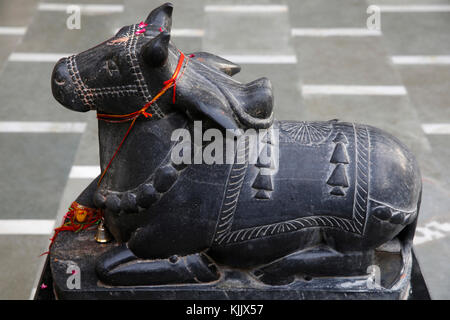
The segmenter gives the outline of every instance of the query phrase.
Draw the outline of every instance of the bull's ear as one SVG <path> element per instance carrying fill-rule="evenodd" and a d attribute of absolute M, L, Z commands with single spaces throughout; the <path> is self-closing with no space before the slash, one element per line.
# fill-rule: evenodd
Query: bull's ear
<path fill-rule="evenodd" d="M 143 58 L 146 63 L 153 67 L 158 67 L 162 66 L 167 62 L 168 56 L 168 52 L 169 52 L 168 48 L 170 40 L 170 33 L 164 31 L 159 34 L 145 44 L 143 46 L 141 50 L 141 54 Z"/>
<path fill-rule="evenodd" d="M 145 22 L 149 25 L 154 26 L 159 30 L 160 27 L 164 31 L 169 32 L 171 31 L 173 6 L 171 3 L 166 3 L 153 10 L 148 16 Z"/>
<path fill-rule="evenodd" d="M 196 52 L 191 54 L 192 58 L 200 62 L 210 66 L 230 76 L 232 76 L 240 72 L 241 68 L 239 65 L 213 54 L 205 52 Z"/>
<path fill-rule="evenodd" d="M 237 121 L 229 111 L 219 107 L 222 104 L 213 104 L 211 105 L 199 99 L 195 101 L 194 108 L 194 113 L 202 114 L 207 117 L 214 121 L 218 124 L 225 129 L 231 129 L 229 130 L 239 131 L 240 127 Z M 239 133 L 236 134 L 239 135 Z"/>
<path fill-rule="evenodd" d="M 214 97 L 205 100 L 200 97 L 183 104 L 189 114 L 195 118 L 198 116 L 201 117 L 206 117 L 214 121 L 220 126 L 225 129 L 235 130 L 239 130 L 241 126 L 234 116 L 232 111 L 225 106 L 224 102 L 219 100 L 218 101 L 219 97 Z M 194 91 L 190 91 L 191 94 Z"/>

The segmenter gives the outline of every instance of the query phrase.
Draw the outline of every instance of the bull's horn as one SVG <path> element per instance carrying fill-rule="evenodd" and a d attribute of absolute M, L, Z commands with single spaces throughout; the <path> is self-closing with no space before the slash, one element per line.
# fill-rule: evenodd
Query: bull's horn
<path fill-rule="evenodd" d="M 219 56 L 210 53 L 204 52 L 196 52 L 189 55 L 192 56 L 191 57 L 202 63 L 210 66 L 230 76 L 237 74 L 241 69 L 239 65 L 225 59 Z"/>
<path fill-rule="evenodd" d="M 158 31 L 160 27 L 164 31 L 170 33 L 172 24 L 172 19 L 173 5 L 170 3 L 166 3 L 153 10 L 148 16 L 145 22 L 149 25 L 155 27 Z M 148 28 L 150 30 L 154 28 Z"/>

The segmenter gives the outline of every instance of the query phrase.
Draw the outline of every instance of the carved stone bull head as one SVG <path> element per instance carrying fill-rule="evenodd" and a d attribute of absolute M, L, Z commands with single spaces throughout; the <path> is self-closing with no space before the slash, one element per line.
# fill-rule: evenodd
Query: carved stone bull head
<path fill-rule="evenodd" d="M 173 7 L 169 2 L 150 12 L 145 22 L 121 28 L 114 37 L 93 48 L 76 55 L 61 59 L 55 66 L 52 77 L 52 90 L 55 97 L 61 104 L 72 110 L 84 112 L 91 110 L 106 114 L 126 114 L 134 112 L 151 100 L 161 89 L 164 82 L 172 76 L 179 60 L 181 53 L 170 40 Z M 172 112 L 182 111 L 194 117 L 199 113 L 213 120 L 222 127 L 229 129 L 235 129 L 247 126 L 264 128 L 270 126 L 273 120 L 272 107 L 273 101 L 270 81 L 264 77 L 244 85 L 230 77 L 241 70 L 239 66 L 220 57 L 203 52 L 187 55 L 189 60 L 177 82 L 175 104 L 171 94 L 166 94 L 150 107 L 149 112 L 153 115 L 152 119 L 157 120 Z"/>

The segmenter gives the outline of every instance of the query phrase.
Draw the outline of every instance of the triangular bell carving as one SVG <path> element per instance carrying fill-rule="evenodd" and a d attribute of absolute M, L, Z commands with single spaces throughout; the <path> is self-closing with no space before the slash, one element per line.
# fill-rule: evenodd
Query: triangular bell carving
<path fill-rule="evenodd" d="M 335 186 L 347 187 L 349 186 L 345 166 L 342 164 L 337 164 L 333 172 L 329 178 L 327 182 L 328 185 Z"/>
<path fill-rule="evenodd" d="M 336 164 L 338 163 L 347 164 L 349 163 L 349 159 L 347 151 L 345 146 L 342 142 L 338 142 L 340 143 L 337 143 L 334 151 L 332 156 L 330 160 L 330 162 Z"/>
<path fill-rule="evenodd" d="M 259 191 L 255 194 L 255 198 L 260 199 L 270 199 L 270 195 L 269 191 L 263 190 L 257 190 Z"/>
<path fill-rule="evenodd" d="M 333 188 L 330 192 L 330 194 L 338 196 L 345 196 L 345 192 L 342 187 L 341 187 L 335 186 L 337 187 L 333 187 Z"/>
<path fill-rule="evenodd" d="M 348 141 L 346 137 L 343 133 L 339 132 L 336 136 L 333 141 L 335 143 L 337 143 L 341 142 L 345 144 L 348 144 Z"/>
<path fill-rule="evenodd" d="M 264 157 L 264 159 L 263 159 L 259 156 L 257 160 L 256 167 L 261 168 L 271 168 L 272 166 L 272 159 L 270 158 Z M 267 161 L 269 163 L 264 163 Z"/>
<path fill-rule="evenodd" d="M 272 180 L 270 175 L 264 175 L 260 173 L 259 172 L 252 186 L 253 188 L 258 189 L 273 191 L 273 189 Z"/>

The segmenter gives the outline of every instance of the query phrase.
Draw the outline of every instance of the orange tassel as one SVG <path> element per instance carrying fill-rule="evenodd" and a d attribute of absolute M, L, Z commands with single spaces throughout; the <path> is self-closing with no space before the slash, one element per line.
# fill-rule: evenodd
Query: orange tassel
<path fill-rule="evenodd" d="M 77 203 L 78 202 L 73 202 L 69 208 L 68 211 L 64 217 L 62 225 L 54 230 L 54 234 L 50 241 L 49 250 L 50 250 L 59 232 L 64 231 L 68 231 L 77 232 L 88 229 L 90 227 L 98 225 L 102 218 L 103 214 L 101 209 L 90 208 Z M 41 256 L 49 253 L 50 251 L 42 253 Z"/>

